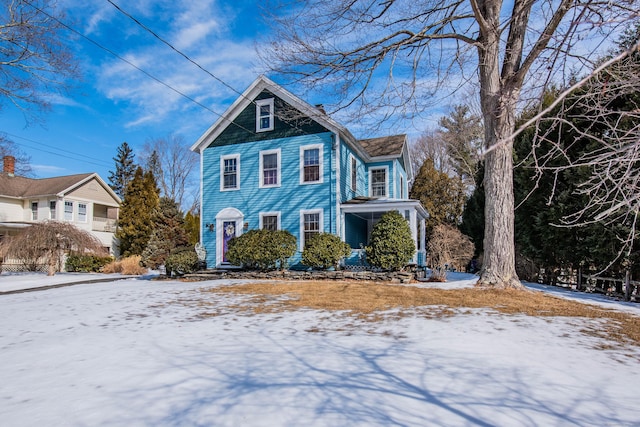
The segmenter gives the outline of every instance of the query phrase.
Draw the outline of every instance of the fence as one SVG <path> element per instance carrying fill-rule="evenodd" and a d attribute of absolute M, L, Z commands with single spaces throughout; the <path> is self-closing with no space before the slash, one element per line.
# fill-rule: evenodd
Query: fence
<path fill-rule="evenodd" d="M 583 275 L 581 270 L 566 269 L 557 274 L 551 275 L 545 275 L 543 270 L 539 276 L 539 282 L 564 287 L 570 287 L 574 289 L 587 292 L 600 293 L 611 296 L 623 298 L 627 301 L 631 301 L 640 302 L 640 281 L 631 280 L 629 272 L 626 273 L 625 278 L 614 278 L 595 275 Z"/>

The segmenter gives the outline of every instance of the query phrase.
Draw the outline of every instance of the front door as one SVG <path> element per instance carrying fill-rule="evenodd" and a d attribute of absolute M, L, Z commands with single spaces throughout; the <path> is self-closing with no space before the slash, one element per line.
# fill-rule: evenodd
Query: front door
<path fill-rule="evenodd" d="M 226 254 L 228 249 L 228 243 L 232 238 L 236 236 L 236 221 L 224 221 L 223 224 L 223 262 L 228 262 Z"/>

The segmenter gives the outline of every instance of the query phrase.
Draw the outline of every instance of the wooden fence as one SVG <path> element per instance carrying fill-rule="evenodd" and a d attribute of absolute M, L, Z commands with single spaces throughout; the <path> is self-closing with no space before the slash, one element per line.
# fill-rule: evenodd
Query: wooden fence
<path fill-rule="evenodd" d="M 587 292 L 600 293 L 611 296 L 622 298 L 626 301 L 631 301 L 640 302 L 640 281 L 631 280 L 629 272 L 626 273 L 625 278 L 614 278 L 595 275 L 583 275 L 581 270 L 566 270 L 560 274 L 556 275 L 551 278 L 542 274 L 539 277 L 539 282 L 565 287 L 570 287 L 577 290 Z"/>

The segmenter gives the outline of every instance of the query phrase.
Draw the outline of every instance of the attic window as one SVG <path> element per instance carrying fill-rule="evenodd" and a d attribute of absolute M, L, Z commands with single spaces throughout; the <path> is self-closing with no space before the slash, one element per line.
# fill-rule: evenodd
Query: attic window
<path fill-rule="evenodd" d="M 256 132 L 270 131 L 274 129 L 274 98 L 258 100 L 256 102 Z"/>

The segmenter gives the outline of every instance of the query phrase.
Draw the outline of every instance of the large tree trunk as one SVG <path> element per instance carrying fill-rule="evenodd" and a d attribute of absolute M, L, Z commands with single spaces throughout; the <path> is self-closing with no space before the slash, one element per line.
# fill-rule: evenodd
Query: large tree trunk
<path fill-rule="evenodd" d="M 490 286 L 500 288 L 523 288 L 515 272 L 515 251 L 514 214 L 512 134 L 515 128 L 515 113 L 521 85 L 507 79 L 500 72 L 500 2 L 487 1 L 481 3 L 480 13 L 486 18 L 481 22 L 481 36 L 482 42 L 478 50 L 481 107 L 483 112 L 485 131 L 485 145 L 488 151 L 485 161 L 484 187 L 485 191 L 485 227 L 483 264 L 478 285 Z"/>

